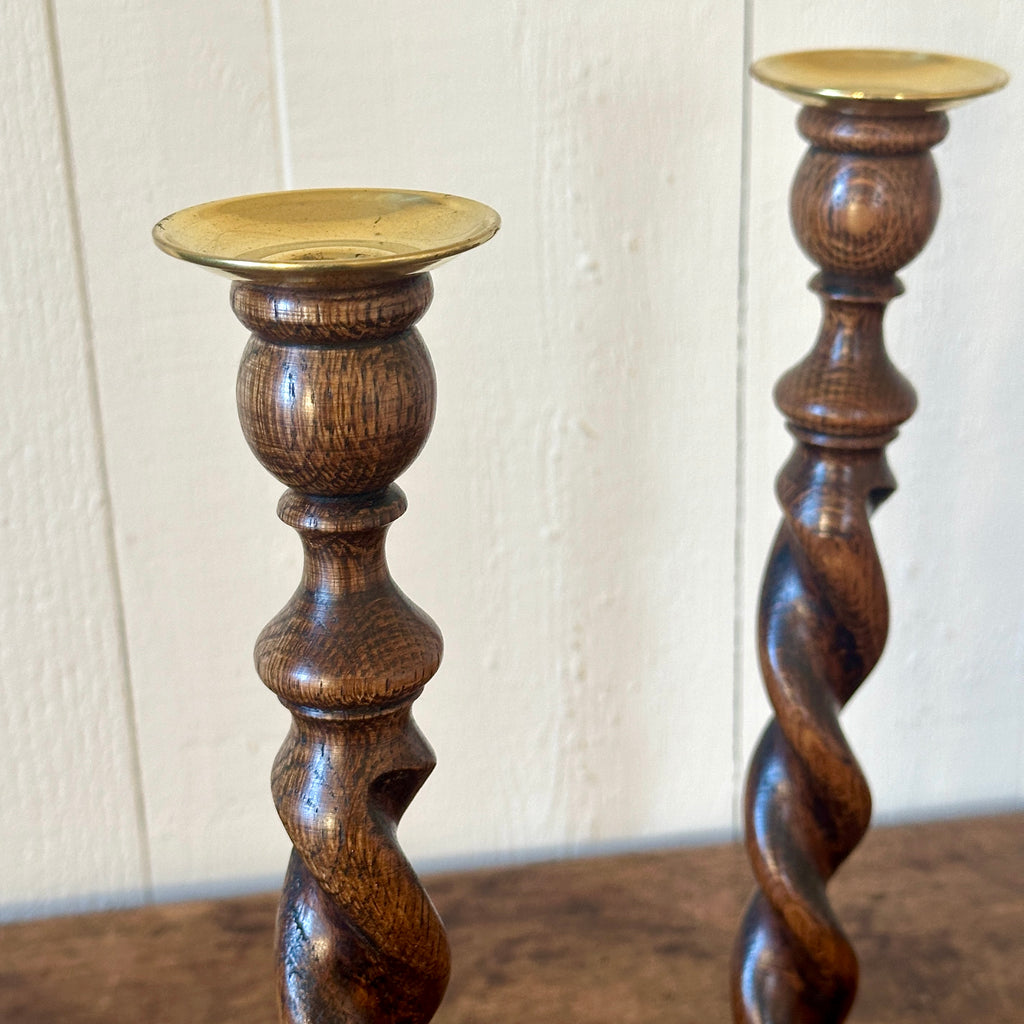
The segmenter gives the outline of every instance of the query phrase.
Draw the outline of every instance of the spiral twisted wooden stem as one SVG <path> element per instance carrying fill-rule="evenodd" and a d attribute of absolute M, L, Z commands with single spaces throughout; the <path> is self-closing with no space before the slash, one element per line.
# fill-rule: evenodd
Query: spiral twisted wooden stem
<path fill-rule="evenodd" d="M 298 1024 L 427 1022 L 441 1001 L 448 978 L 449 952 L 443 925 L 396 841 L 396 824 L 434 765 L 433 753 L 411 718 L 411 704 L 440 663 L 442 644 L 436 625 L 401 593 L 388 572 L 383 548 L 387 526 L 405 511 L 405 497 L 392 481 L 411 463 L 427 438 L 434 412 L 435 386 L 431 361 L 414 324 L 427 309 L 432 293 L 430 278 L 424 274 L 394 282 L 335 294 L 237 282 L 232 289 L 233 310 L 253 332 L 239 368 L 237 395 L 243 434 L 261 463 L 291 488 L 280 501 L 279 516 L 300 533 L 305 555 L 303 580 L 288 605 L 263 629 L 254 652 L 260 677 L 293 714 L 293 727 L 274 764 L 272 784 L 277 809 L 294 845 L 278 916 L 278 987 L 282 1020 Z"/>
<path fill-rule="evenodd" d="M 894 274 L 926 244 L 938 214 L 939 187 L 929 148 L 944 138 L 948 125 L 943 112 L 896 116 L 877 110 L 866 116 L 808 107 L 799 115 L 799 131 L 812 143 L 794 182 L 791 210 L 797 240 L 822 269 L 811 284 L 824 302 L 823 322 L 815 348 L 776 385 L 776 400 L 797 443 L 778 479 L 777 492 L 784 515 L 765 574 L 759 613 L 759 655 L 774 715 L 755 752 L 748 777 L 745 806 L 747 848 L 758 886 L 738 935 L 733 964 L 733 1019 L 758 1024 L 832 1024 L 846 1018 L 857 988 L 857 959 L 828 902 L 826 884 L 869 827 L 870 789 L 839 727 L 838 714 L 878 661 L 888 632 L 888 607 L 883 574 L 868 523 L 869 515 L 895 488 L 883 450 L 915 408 L 914 390 L 887 358 L 882 333 L 884 307 L 902 289 Z"/>

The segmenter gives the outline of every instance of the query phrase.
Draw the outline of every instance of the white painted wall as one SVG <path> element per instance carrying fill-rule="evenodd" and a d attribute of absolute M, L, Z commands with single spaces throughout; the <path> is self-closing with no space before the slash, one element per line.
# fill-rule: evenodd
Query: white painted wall
<path fill-rule="evenodd" d="M 0 331 L 8 384 L 0 410 L 0 700 L 0 915 L 5 918 L 276 885 L 288 848 L 268 795 L 268 771 L 288 719 L 250 667 L 254 635 L 290 594 L 298 575 L 298 541 L 273 515 L 279 487 L 250 457 L 235 421 L 232 380 L 245 335 L 228 310 L 226 282 L 158 254 L 148 227 L 172 209 L 213 198 L 280 187 L 388 185 L 459 192 L 495 205 L 505 222 L 495 241 L 436 273 L 437 300 L 422 325 L 439 373 L 440 407 L 432 440 L 403 482 L 411 510 L 391 532 L 391 567 L 403 588 L 438 620 L 446 636 L 446 661 L 416 708 L 441 763 L 401 825 L 402 844 L 419 865 L 456 864 L 724 836 L 733 832 L 744 761 L 766 716 L 751 644 L 758 577 L 777 517 L 770 482 L 788 447 L 769 387 L 812 342 L 818 312 L 786 220 L 788 186 L 801 151 L 792 104 L 746 80 L 750 55 L 821 45 L 900 45 L 970 53 L 1022 70 L 1024 30 L 1017 3 L 932 1 L 731 0 L 353 4 L 336 0 L 222 0 L 218 3 L 27 0 L 0 8 Z M 888 654 L 847 713 L 848 730 L 872 782 L 880 818 L 903 819 L 1024 805 L 1024 466 L 1024 388 L 1020 152 L 1014 89 L 954 113 L 952 135 L 937 153 L 947 198 L 938 230 L 889 317 L 890 349 L 920 390 L 921 408 L 891 451 L 901 489 L 875 520 L 894 607 Z"/>

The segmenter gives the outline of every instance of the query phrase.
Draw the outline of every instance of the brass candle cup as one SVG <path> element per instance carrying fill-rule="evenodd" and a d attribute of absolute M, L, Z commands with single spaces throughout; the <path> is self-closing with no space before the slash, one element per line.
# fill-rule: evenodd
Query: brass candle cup
<path fill-rule="evenodd" d="M 485 243 L 500 228 L 500 218 L 494 210 L 478 202 L 451 195 L 419 191 L 375 189 L 315 189 L 255 194 L 215 201 L 184 209 L 161 220 L 152 230 L 155 244 L 170 255 L 243 280 L 286 285 L 344 287 L 381 282 L 429 271 L 460 253 Z"/>
<path fill-rule="evenodd" d="M 858 113 L 895 114 L 946 110 L 1005 87 L 1009 80 L 1008 74 L 998 66 L 986 62 L 952 55 L 890 49 L 836 49 L 803 51 L 770 56 L 756 61 L 751 67 L 752 77 L 802 104 Z"/>

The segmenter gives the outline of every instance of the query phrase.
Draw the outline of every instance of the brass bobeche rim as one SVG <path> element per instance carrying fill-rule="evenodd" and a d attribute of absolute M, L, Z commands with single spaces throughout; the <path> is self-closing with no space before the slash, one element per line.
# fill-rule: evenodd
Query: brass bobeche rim
<path fill-rule="evenodd" d="M 239 196 L 192 206 L 165 217 L 153 228 L 154 243 L 167 254 L 240 279 L 264 283 L 321 286 L 332 284 L 354 286 L 390 280 L 421 273 L 489 240 L 501 225 L 497 212 L 482 203 L 449 194 L 413 190 L 340 188 L 281 191 Z"/>
<path fill-rule="evenodd" d="M 1010 77 L 1002 68 L 986 62 L 952 55 L 891 49 L 834 49 L 793 52 L 762 58 L 751 66 L 751 74 L 759 81 L 806 105 L 846 108 L 858 108 L 873 104 L 928 111 L 949 109 L 973 98 L 997 91 L 1008 83 Z"/>

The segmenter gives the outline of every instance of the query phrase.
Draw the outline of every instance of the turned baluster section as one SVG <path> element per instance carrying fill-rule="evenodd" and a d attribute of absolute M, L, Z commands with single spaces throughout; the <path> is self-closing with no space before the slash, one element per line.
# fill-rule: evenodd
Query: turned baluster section
<path fill-rule="evenodd" d="M 444 993 L 449 969 L 448 945 L 442 923 L 395 839 L 397 822 L 434 765 L 433 753 L 410 716 L 412 703 L 439 666 L 443 641 L 435 624 L 403 595 L 390 576 L 383 551 L 387 526 L 405 511 L 405 497 L 393 481 L 413 461 L 427 437 L 434 413 L 435 385 L 431 362 L 415 325 L 431 301 L 431 278 L 424 274 L 335 293 L 240 282 L 232 286 L 232 309 L 252 332 L 238 375 L 237 400 L 244 435 L 260 462 L 289 488 L 279 503 L 279 516 L 300 534 L 305 557 L 302 581 L 286 607 L 262 630 L 254 653 L 259 676 L 292 713 L 292 727 L 273 767 L 272 787 L 277 810 L 293 844 L 278 917 L 278 987 L 282 1020 L 290 1022 L 424 1022 L 430 1020 Z"/>
<path fill-rule="evenodd" d="M 751 1024 L 834 1024 L 845 1019 L 855 998 L 858 971 L 855 953 L 830 904 L 825 885 L 867 832 L 872 808 L 869 787 L 840 727 L 839 713 L 879 660 L 888 632 L 888 605 L 883 573 L 869 525 L 870 514 L 895 488 L 884 450 L 916 406 L 914 391 L 887 356 L 881 323 L 887 303 L 903 290 L 894 274 L 919 253 L 929 238 L 939 212 L 939 182 L 929 149 L 943 139 L 948 127 L 946 113 L 890 104 L 850 104 L 843 109 L 804 106 L 797 127 L 811 145 L 797 173 L 791 196 L 792 223 L 802 248 L 822 269 L 810 285 L 823 301 L 822 327 L 812 352 L 780 379 L 774 394 L 796 444 L 776 483 L 783 517 L 765 573 L 759 609 L 759 658 L 774 716 L 758 744 L 750 766 L 745 799 L 746 844 L 758 888 L 743 919 L 734 954 L 732 996 L 734 1020 Z"/>

